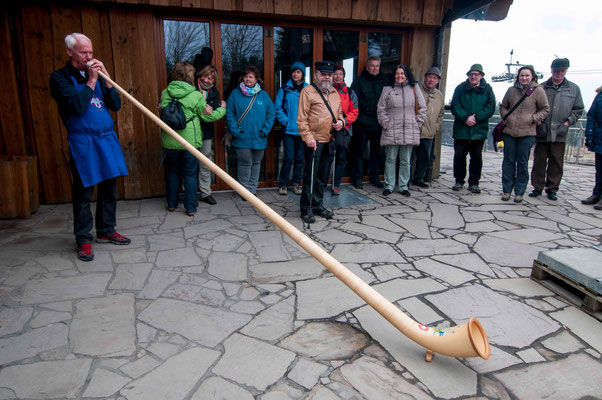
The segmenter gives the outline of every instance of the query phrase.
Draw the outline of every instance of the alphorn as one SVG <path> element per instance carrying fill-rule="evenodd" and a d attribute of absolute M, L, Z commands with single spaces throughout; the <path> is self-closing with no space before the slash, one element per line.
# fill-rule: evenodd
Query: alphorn
<path fill-rule="evenodd" d="M 272 209 L 194 147 L 126 91 L 118 85 L 105 74 L 99 71 L 99 75 L 112 85 L 163 130 L 171 136 L 253 206 L 325 267 L 401 332 L 412 340 L 426 349 L 426 360 L 430 362 L 434 353 L 454 357 L 481 357 L 487 360 L 491 354 L 487 336 L 480 322 L 472 316 L 467 323 L 443 329 L 436 329 L 419 324 L 410 318 L 383 296 L 353 273 L 311 239 L 300 231 Z"/>

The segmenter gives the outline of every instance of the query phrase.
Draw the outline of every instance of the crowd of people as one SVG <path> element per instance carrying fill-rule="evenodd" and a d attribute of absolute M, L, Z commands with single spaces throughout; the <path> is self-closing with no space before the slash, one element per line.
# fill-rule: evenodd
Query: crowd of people
<path fill-rule="evenodd" d="M 252 193 L 256 195 L 264 153 L 275 119 L 281 125 L 283 157 L 279 175 L 279 194 L 287 196 L 289 186 L 300 199 L 301 218 L 307 223 L 315 222 L 315 215 L 330 220 L 334 213 L 323 206 L 324 194 L 333 164 L 332 195 L 338 195 L 346 163 L 350 162 L 352 186 L 362 189 L 364 174 L 363 155 L 369 142 L 370 146 L 367 174 L 370 183 L 389 197 L 396 189 L 404 196 L 411 196 L 410 184 L 424 188 L 429 187 L 435 137 L 441 134 L 444 109 L 443 94 L 437 89 L 442 71 L 437 67 L 430 68 L 419 83 L 409 66 L 397 65 L 390 75 L 381 71 L 381 60 L 374 55 L 368 58 L 365 68 L 349 88 L 345 83 L 346 69 L 329 61 L 316 61 L 310 85 L 305 77 L 306 65 L 298 61 L 291 65 L 290 77 L 278 91 L 274 103 L 264 88 L 259 69 L 249 65 L 232 81 L 223 101 L 216 87 L 220 75 L 211 63 L 213 52 L 205 47 L 192 63 L 180 62 L 174 64 L 169 85 L 161 94 L 160 111 L 177 100 L 185 118 L 185 127 L 176 130 L 185 140 L 211 159 L 213 152 L 214 122 L 225 117 L 229 145 L 236 152 L 238 181 Z M 50 77 L 50 90 L 67 131 L 71 158 L 74 226 L 78 255 L 85 262 L 95 258 L 91 246 L 94 221 L 89 207 L 95 185 L 99 188 L 95 219 L 97 241 L 127 246 L 131 240 L 116 232 L 116 177 L 127 175 L 127 169 L 109 110 L 117 112 L 122 104 L 118 92 L 97 73 L 109 74 L 100 60 L 93 58 L 92 41 L 82 34 L 74 33 L 64 38 L 69 62 Z M 564 154 L 568 130 L 583 114 L 584 107 L 579 87 L 565 78 L 569 65 L 569 59 L 556 58 L 551 64 L 551 78 L 541 84 L 533 67 L 529 65 L 520 68 L 514 83 L 507 91 L 500 105 L 500 114 L 506 123 L 503 130 L 502 201 L 508 201 L 514 192 L 514 202 L 521 203 L 529 181 L 528 162 L 531 150 L 535 145 L 533 166 L 531 171 L 532 197 L 544 195 L 555 201 L 562 177 Z M 490 131 L 489 122 L 495 111 L 496 99 L 481 64 L 473 64 L 467 73 L 467 80 L 455 88 L 452 99 L 454 149 L 452 190 L 461 191 L 466 181 L 468 155 L 468 191 L 480 193 L 483 147 Z M 200 200 L 209 204 L 217 204 L 211 193 L 211 172 L 168 134 L 162 131 L 162 144 L 167 167 L 166 184 L 167 209 L 171 212 L 178 207 L 180 187 L 184 186 L 184 209 L 192 217 L 197 209 L 197 185 L 200 191 Z M 602 86 L 587 115 L 586 147 L 595 153 L 595 185 L 592 195 L 581 202 L 602 211 Z M 380 181 L 381 147 L 384 147 L 384 183 Z"/>

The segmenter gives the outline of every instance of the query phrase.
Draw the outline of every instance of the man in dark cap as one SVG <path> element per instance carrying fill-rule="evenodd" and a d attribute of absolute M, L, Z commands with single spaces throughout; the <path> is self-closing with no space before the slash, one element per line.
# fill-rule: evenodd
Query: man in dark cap
<path fill-rule="evenodd" d="M 482 148 L 489 131 L 489 121 L 495 110 L 495 97 L 491 86 L 485 82 L 482 64 L 473 64 L 467 73 L 468 79 L 456 87 L 451 101 L 451 111 L 455 118 L 453 127 L 454 147 L 454 173 L 455 183 L 452 189 L 457 192 L 464 186 L 466 174 L 466 156 L 470 154 L 468 189 L 474 193 L 480 193 L 479 182 L 481 177 L 482 163 Z"/>
<path fill-rule="evenodd" d="M 297 118 L 297 126 L 302 139 L 306 145 L 304 156 L 305 160 L 302 191 L 300 202 L 302 220 L 309 224 L 315 222 L 314 214 L 327 219 L 332 218 L 333 212 L 323 207 L 323 195 L 328 180 L 331 157 L 329 153 L 329 146 L 332 130 L 339 130 L 343 128 L 345 122 L 341 109 L 340 95 L 332 85 L 335 63 L 328 61 L 317 61 L 315 65 L 314 79 L 312 84 L 302 89 L 299 99 Z M 337 122 L 333 122 L 332 115 L 326 104 L 330 107 Z"/>
<path fill-rule="evenodd" d="M 534 188 L 528 196 L 536 197 L 542 194 L 545 188 L 548 199 L 557 201 L 557 193 L 563 173 L 563 164 L 566 140 L 570 126 L 575 124 L 584 112 L 584 105 L 579 87 L 565 78 L 566 73 L 570 64 L 568 58 L 556 58 L 551 65 L 551 77 L 542 84 L 550 105 L 550 112 L 542 124 L 537 126 L 536 146 L 534 152 L 534 161 L 531 173 L 531 183 Z"/>
<path fill-rule="evenodd" d="M 428 168 L 432 162 L 431 158 L 434 138 L 442 133 L 442 122 L 444 114 L 444 97 L 441 91 L 437 89 L 441 76 L 441 72 L 439 68 L 435 66 L 429 69 L 425 74 L 423 83 L 420 87 L 422 91 L 427 107 L 427 114 L 426 119 L 421 128 L 420 145 L 414 148 L 416 153 L 416 166 L 414 172 L 412 184 L 424 188 L 430 187 L 425 181 Z"/>

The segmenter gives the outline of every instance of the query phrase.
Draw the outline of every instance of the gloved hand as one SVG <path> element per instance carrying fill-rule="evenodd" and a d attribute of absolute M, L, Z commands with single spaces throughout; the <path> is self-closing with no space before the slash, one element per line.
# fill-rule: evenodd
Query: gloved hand
<path fill-rule="evenodd" d="M 592 151 L 593 145 L 593 139 L 591 138 L 586 138 L 585 143 L 586 148 L 591 151 Z"/>

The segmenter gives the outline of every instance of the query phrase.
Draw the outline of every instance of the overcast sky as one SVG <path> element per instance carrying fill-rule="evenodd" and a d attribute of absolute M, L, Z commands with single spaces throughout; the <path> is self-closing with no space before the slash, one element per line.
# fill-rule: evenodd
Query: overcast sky
<path fill-rule="evenodd" d="M 514 49 L 513 61 L 533 65 L 538 72 L 542 72 L 544 76 L 540 83 L 550 77 L 550 63 L 556 56 L 570 59 L 570 66 L 566 77 L 580 86 L 587 112 L 595 96 L 595 89 L 602 85 L 602 0 L 514 0 L 506 19 L 498 22 L 458 20 L 452 23 L 450 51 L 447 76 L 446 102 L 450 101 L 455 87 L 467 78 L 465 73 L 473 63 L 482 63 L 485 73 L 485 79 L 493 86 L 497 103 L 501 102 L 510 82 L 491 83 L 491 76 L 503 73 L 510 58 L 510 50 Z M 596 70 L 591 73 L 579 72 Z"/>

